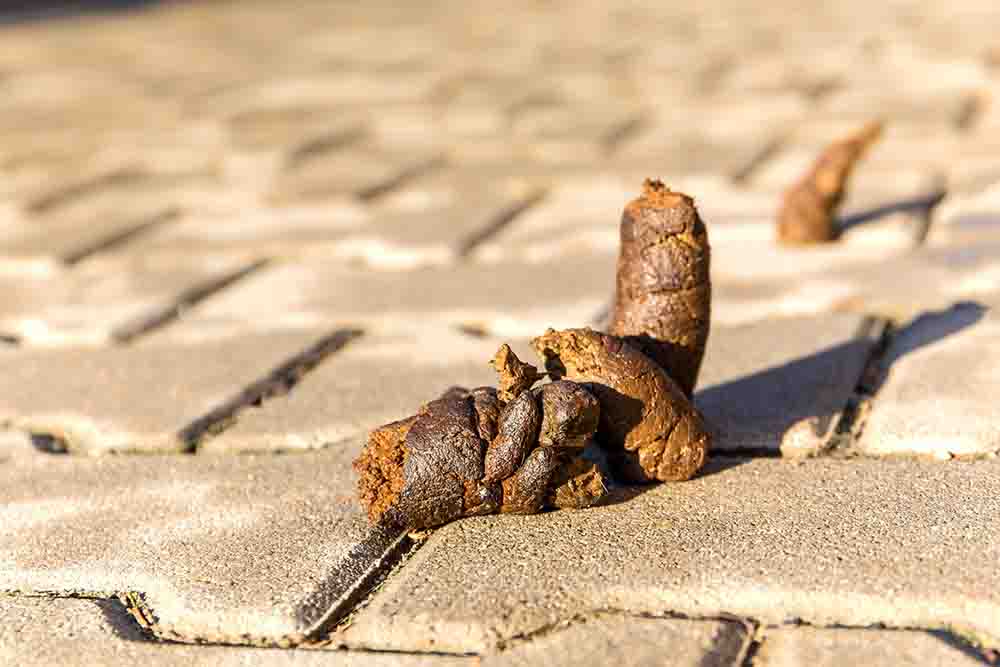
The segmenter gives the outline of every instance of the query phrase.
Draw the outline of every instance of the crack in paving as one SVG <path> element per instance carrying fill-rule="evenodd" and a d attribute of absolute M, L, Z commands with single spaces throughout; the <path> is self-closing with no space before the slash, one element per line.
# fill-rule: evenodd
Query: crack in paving
<path fill-rule="evenodd" d="M 248 407 L 261 405 L 264 401 L 286 394 L 307 374 L 327 358 L 364 333 L 359 329 L 339 329 L 325 336 L 309 347 L 273 369 L 262 378 L 250 384 L 206 414 L 194 420 L 178 432 L 178 436 L 185 445 L 185 452 L 196 453 L 201 443 L 231 427 L 240 412 Z"/>

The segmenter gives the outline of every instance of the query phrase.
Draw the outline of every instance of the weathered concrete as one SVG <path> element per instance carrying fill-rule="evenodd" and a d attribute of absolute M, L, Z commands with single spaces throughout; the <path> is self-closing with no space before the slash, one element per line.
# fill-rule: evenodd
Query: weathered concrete
<path fill-rule="evenodd" d="M 354 478 L 349 462 L 358 451 L 358 444 L 295 457 L 133 457 L 88 459 L 40 454 L 3 463 L 5 483 L 0 491 L 0 590 L 39 593 L 107 595 L 128 591 L 141 594 L 160 636 L 185 640 L 274 643 L 298 641 L 348 601 L 353 589 L 389 555 L 403 547 L 394 533 L 371 528 L 354 499 Z"/>
<path fill-rule="evenodd" d="M 777 624 L 798 619 L 817 625 L 959 628 L 1000 641 L 1000 610 L 995 563 L 1000 554 L 997 519 L 1000 508 L 1000 464 L 813 460 L 797 464 L 772 460 L 716 462 L 693 481 L 622 493 L 619 504 L 582 511 L 560 511 L 532 517 L 488 517 L 460 521 L 437 531 L 400 572 L 381 589 L 341 637 L 347 645 L 377 648 L 483 651 L 512 638 L 593 610 L 614 609 L 635 613 L 672 611 L 695 616 L 742 615 Z"/>
<path fill-rule="evenodd" d="M 805 456 L 816 454 L 828 441 L 861 376 L 879 331 L 876 322 L 846 314 L 820 317 L 778 319 L 737 327 L 714 327 L 711 332 L 694 402 L 701 411 L 713 432 L 713 451 L 732 453 L 749 450 L 771 450 L 787 456 Z"/>

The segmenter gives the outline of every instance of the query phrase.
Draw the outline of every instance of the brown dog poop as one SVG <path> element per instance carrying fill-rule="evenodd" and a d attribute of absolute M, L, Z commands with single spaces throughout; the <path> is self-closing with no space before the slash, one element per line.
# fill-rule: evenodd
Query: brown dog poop
<path fill-rule="evenodd" d="M 600 404 L 600 416 L 596 439 L 607 452 L 613 472 L 630 482 L 679 481 L 692 478 L 705 463 L 710 443 L 710 436 L 701 416 L 676 383 L 650 358 L 622 339 L 588 329 L 550 330 L 531 343 L 543 359 L 551 378 L 566 378 L 578 383 L 595 396 Z"/>
<path fill-rule="evenodd" d="M 777 219 L 777 238 L 780 243 L 798 245 L 830 242 L 836 240 L 839 235 L 835 219 L 836 212 L 844 198 L 850 176 L 855 166 L 881 135 L 883 128 L 883 121 L 875 120 L 870 122 L 851 135 L 828 146 L 820 155 L 809 171 L 786 191 Z"/>
<path fill-rule="evenodd" d="M 415 416 L 374 429 L 354 465 L 358 475 L 358 495 L 371 521 L 413 529 L 429 528 L 463 517 L 495 513 L 531 514 L 546 508 L 581 508 L 591 506 L 606 495 L 608 478 L 602 450 L 591 439 L 599 424 L 600 404 L 586 388 L 565 381 L 530 390 L 534 380 L 519 383 L 517 394 L 506 403 L 495 389 L 486 387 L 470 391 L 452 387 L 442 397 L 423 406 Z M 507 347 L 508 362 L 497 366 L 502 379 L 509 369 L 523 366 Z"/>
<path fill-rule="evenodd" d="M 616 277 L 616 288 L 609 333 L 624 338 L 656 362 L 677 384 L 688 398 L 693 393 L 708 338 L 711 311 L 710 252 L 707 232 L 691 197 L 671 190 L 658 180 L 645 180 L 643 194 L 625 207 L 620 224 L 620 247 Z"/>

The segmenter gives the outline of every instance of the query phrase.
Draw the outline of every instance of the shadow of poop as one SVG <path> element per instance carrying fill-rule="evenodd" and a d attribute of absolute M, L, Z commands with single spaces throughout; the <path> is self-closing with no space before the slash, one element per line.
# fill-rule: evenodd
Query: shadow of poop
<path fill-rule="evenodd" d="M 837 417 L 845 407 L 844 386 L 850 386 L 854 392 L 872 394 L 880 388 L 895 362 L 907 354 L 942 340 L 976 324 L 984 315 L 986 308 L 978 303 L 959 302 L 943 310 L 924 313 L 900 329 L 888 331 L 892 336 L 873 343 L 870 329 L 873 322 L 869 320 L 851 340 L 758 372 L 696 392 L 695 402 L 711 426 L 716 440 L 715 455 L 746 456 L 778 456 L 784 438 L 795 429 L 811 429 L 811 437 L 819 441 L 829 434 Z"/>
<path fill-rule="evenodd" d="M 826 437 L 835 425 L 835 420 L 845 408 L 845 398 L 842 391 L 831 391 L 830 379 L 847 371 L 854 391 L 873 393 L 884 383 L 894 363 L 910 353 L 943 340 L 976 324 L 984 317 L 987 308 L 975 302 L 959 302 L 943 310 L 924 313 L 891 334 L 891 338 L 872 343 L 872 320 L 867 321 L 851 340 L 758 372 L 696 392 L 695 401 L 716 437 L 736 439 L 757 438 L 754 445 L 720 451 L 716 446 L 700 476 L 716 474 L 760 457 L 779 457 L 782 437 L 791 430 L 806 425 L 814 429 L 816 439 Z M 656 486 L 619 484 L 610 489 L 602 505 L 626 502 Z M 878 361 L 874 378 L 868 378 L 863 373 L 873 360 Z"/>

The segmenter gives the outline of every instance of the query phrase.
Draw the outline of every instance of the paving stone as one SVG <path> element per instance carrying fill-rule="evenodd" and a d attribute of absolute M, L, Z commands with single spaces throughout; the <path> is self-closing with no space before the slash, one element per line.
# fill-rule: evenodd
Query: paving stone
<path fill-rule="evenodd" d="M 400 270 L 427 264 L 445 264 L 459 258 L 477 237 L 508 216 L 515 217 L 522 208 L 528 208 L 542 196 L 543 191 L 515 178 L 494 179 L 449 170 L 427 176 L 387 194 L 369 206 L 349 196 L 330 197 L 320 204 L 310 203 L 265 207 L 254 201 L 222 207 L 215 211 L 195 211 L 184 215 L 181 221 L 131 246 L 132 253 L 167 253 L 260 254 L 330 258 L 365 264 L 381 269 Z"/>
<path fill-rule="evenodd" d="M 422 155 L 390 153 L 377 147 L 359 146 L 329 153 L 277 173 L 269 197 L 270 202 L 276 204 L 304 203 L 312 201 L 319 201 L 338 196 L 358 196 L 364 199 L 372 198 L 378 190 L 409 172 L 416 174 L 427 169 L 440 158 L 432 152 Z"/>
<path fill-rule="evenodd" d="M 136 256 L 124 261 L 97 259 L 85 262 L 72 270 L 56 268 L 31 274 L 0 275 L 0 333 L 31 345 L 101 344 L 109 342 L 119 328 L 139 321 L 171 305 L 186 291 L 220 278 L 236 270 L 240 265 L 232 259 L 188 255 L 170 257 Z"/>
<path fill-rule="evenodd" d="M 250 384 L 261 379 L 292 356 L 308 348 L 328 332 L 312 331 L 246 335 L 232 339 L 187 343 L 174 341 L 168 344 L 152 343 L 127 347 L 26 349 L 0 350 L 5 370 L 0 386 L 0 425 L 53 440 L 73 453 L 99 454 L 109 452 L 176 452 L 188 449 L 199 436 L 198 420 L 237 397 Z"/>
<path fill-rule="evenodd" d="M 30 437 L 26 434 L 21 432 L 5 430 L 0 430 L 0 464 L 8 462 L 16 457 L 19 458 L 37 455 L 38 451 L 32 444 Z"/>
<path fill-rule="evenodd" d="M 475 658 L 321 651 L 264 649 L 230 646 L 194 646 L 150 641 L 118 602 L 109 600 L 59 599 L 24 597 L 0 597 L 0 661 L 25 667 L 40 667 L 60 664 L 68 667 L 116 665 L 135 663 L 154 665 L 237 666 L 282 665 L 379 667 L 385 665 L 469 665 Z"/>
<path fill-rule="evenodd" d="M 546 264 L 524 262 L 466 263 L 444 267 L 425 267 L 408 271 L 370 271 L 354 269 L 337 262 L 307 261 L 274 265 L 249 277 L 186 314 L 184 321 L 163 332 L 172 337 L 186 336 L 199 337 L 216 333 L 286 327 L 314 327 L 350 323 L 378 329 L 400 331 L 429 326 L 460 326 L 501 337 L 531 337 L 550 327 L 584 326 L 591 322 L 608 298 L 613 287 L 616 256 L 595 254 Z"/>
<path fill-rule="evenodd" d="M 882 286 L 869 280 L 870 274 L 898 262 L 908 256 L 912 243 L 912 221 L 904 217 L 882 220 L 872 227 L 853 230 L 844 241 L 819 247 L 791 247 L 779 245 L 763 233 L 772 234 L 772 227 L 750 223 L 730 225 L 728 241 L 712 244 L 713 324 L 736 325 L 770 318 L 820 314 L 857 307 Z M 746 240 L 736 242 L 739 225 L 745 229 Z"/>
<path fill-rule="evenodd" d="M 587 252 L 618 253 L 620 217 L 626 204 L 640 194 L 645 177 L 661 177 L 670 188 L 694 195 L 701 217 L 708 222 L 712 244 L 727 242 L 731 236 L 738 242 L 754 235 L 770 239 L 773 234 L 771 226 L 778 199 L 774 193 L 751 191 L 730 184 L 724 179 L 712 174 L 675 175 L 657 172 L 645 174 L 633 171 L 590 171 L 563 174 L 551 188 L 545 200 L 502 229 L 476 249 L 475 256 L 485 261 L 498 261 L 502 258 L 523 258 L 529 261 L 544 262 L 558 257 L 578 255 Z M 755 223 L 752 227 L 731 224 L 745 220 Z"/>
<path fill-rule="evenodd" d="M 527 517 L 487 517 L 458 521 L 435 532 L 402 571 L 389 580 L 340 637 L 347 645 L 377 648 L 484 651 L 500 642 L 594 610 L 626 610 L 632 613 L 676 613 L 700 617 L 733 614 L 775 624 L 796 620 L 816 625 L 957 628 L 996 641 L 1000 634 L 995 562 L 1000 553 L 996 518 L 1000 509 L 1000 462 L 938 464 L 934 462 L 813 459 L 796 465 L 768 458 L 743 462 L 715 461 L 694 481 L 658 486 L 623 494 L 617 504 L 583 511 L 561 511 Z"/>
<path fill-rule="evenodd" d="M 1000 334 L 1000 320 L 977 303 L 964 303 L 942 311 L 931 311 L 909 322 L 895 334 L 883 360 L 888 376 L 876 395 L 856 448 L 867 455 L 882 456 L 903 454 L 947 458 L 954 456 L 993 454 L 1000 452 L 1000 432 L 997 425 L 1000 416 L 992 398 L 996 393 L 995 369 L 1000 365 L 1000 356 L 995 351 Z"/>
<path fill-rule="evenodd" d="M 349 463 L 360 449 L 357 443 L 294 457 L 165 457 L 152 463 L 141 456 L 88 459 L 42 455 L 6 463 L 0 515 L 0 590 L 40 593 L 99 595 L 129 592 L 140 594 L 159 636 L 187 640 L 282 643 L 299 641 L 343 605 L 356 585 L 398 545 L 396 534 L 370 527 L 354 497 L 355 479 Z"/>
<path fill-rule="evenodd" d="M 713 327 L 694 400 L 713 431 L 713 451 L 730 453 L 742 450 L 762 450 L 779 451 L 786 456 L 807 456 L 817 453 L 828 440 L 859 380 L 878 334 L 873 323 L 865 322 L 861 316 L 841 314 L 815 317 L 771 320 L 739 327 Z"/>
<path fill-rule="evenodd" d="M 858 629 L 824 629 L 798 627 L 794 628 L 769 628 L 764 631 L 764 641 L 754 659 L 753 665 L 763 667 L 778 667 L 809 664 L 821 667 L 849 664 L 880 666 L 913 666 L 982 665 L 983 661 L 972 654 L 972 649 L 961 645 L 944 633 Z"/>
<path fill-rule="evenodd" d="M 570 623 L 567 627 L 557 628 L 541 636 L 533 636 L 498 655 L 488 657 L 482 661 L 485 667 L 543 664 L 566 667 L 583 663 L 631 666 L 661 664 L 667 658 L 671 665 L 685 666 L 720 667 L 736 664 L 747 638 L 745 630 L 740 624 L 730 621 L 632 617 L 620 615 L 603 614 Z"/>
<path fill-rule="evenodd" d="M 331 358 L 304 378 L 287 396 L 276 398 L 255 409 L 243 412 L 238 422 L 224 432 L 204 443 L 200 451 L 293 450 L 316 448 L 348 438 L 362 437 L 372 428 L 416 413 L 421 405 L 439 396 L 448 388 L 456 385 L 470 388 L 496 384 L 496 374 L 488 363 L 503 341 L 495 338 L 479 338 L 447 330 L 439 330 L 419 336 L 386 335 L 365 336 Z M 521 360 L 541 366 L 526 340 L 509 341 Z"/>

